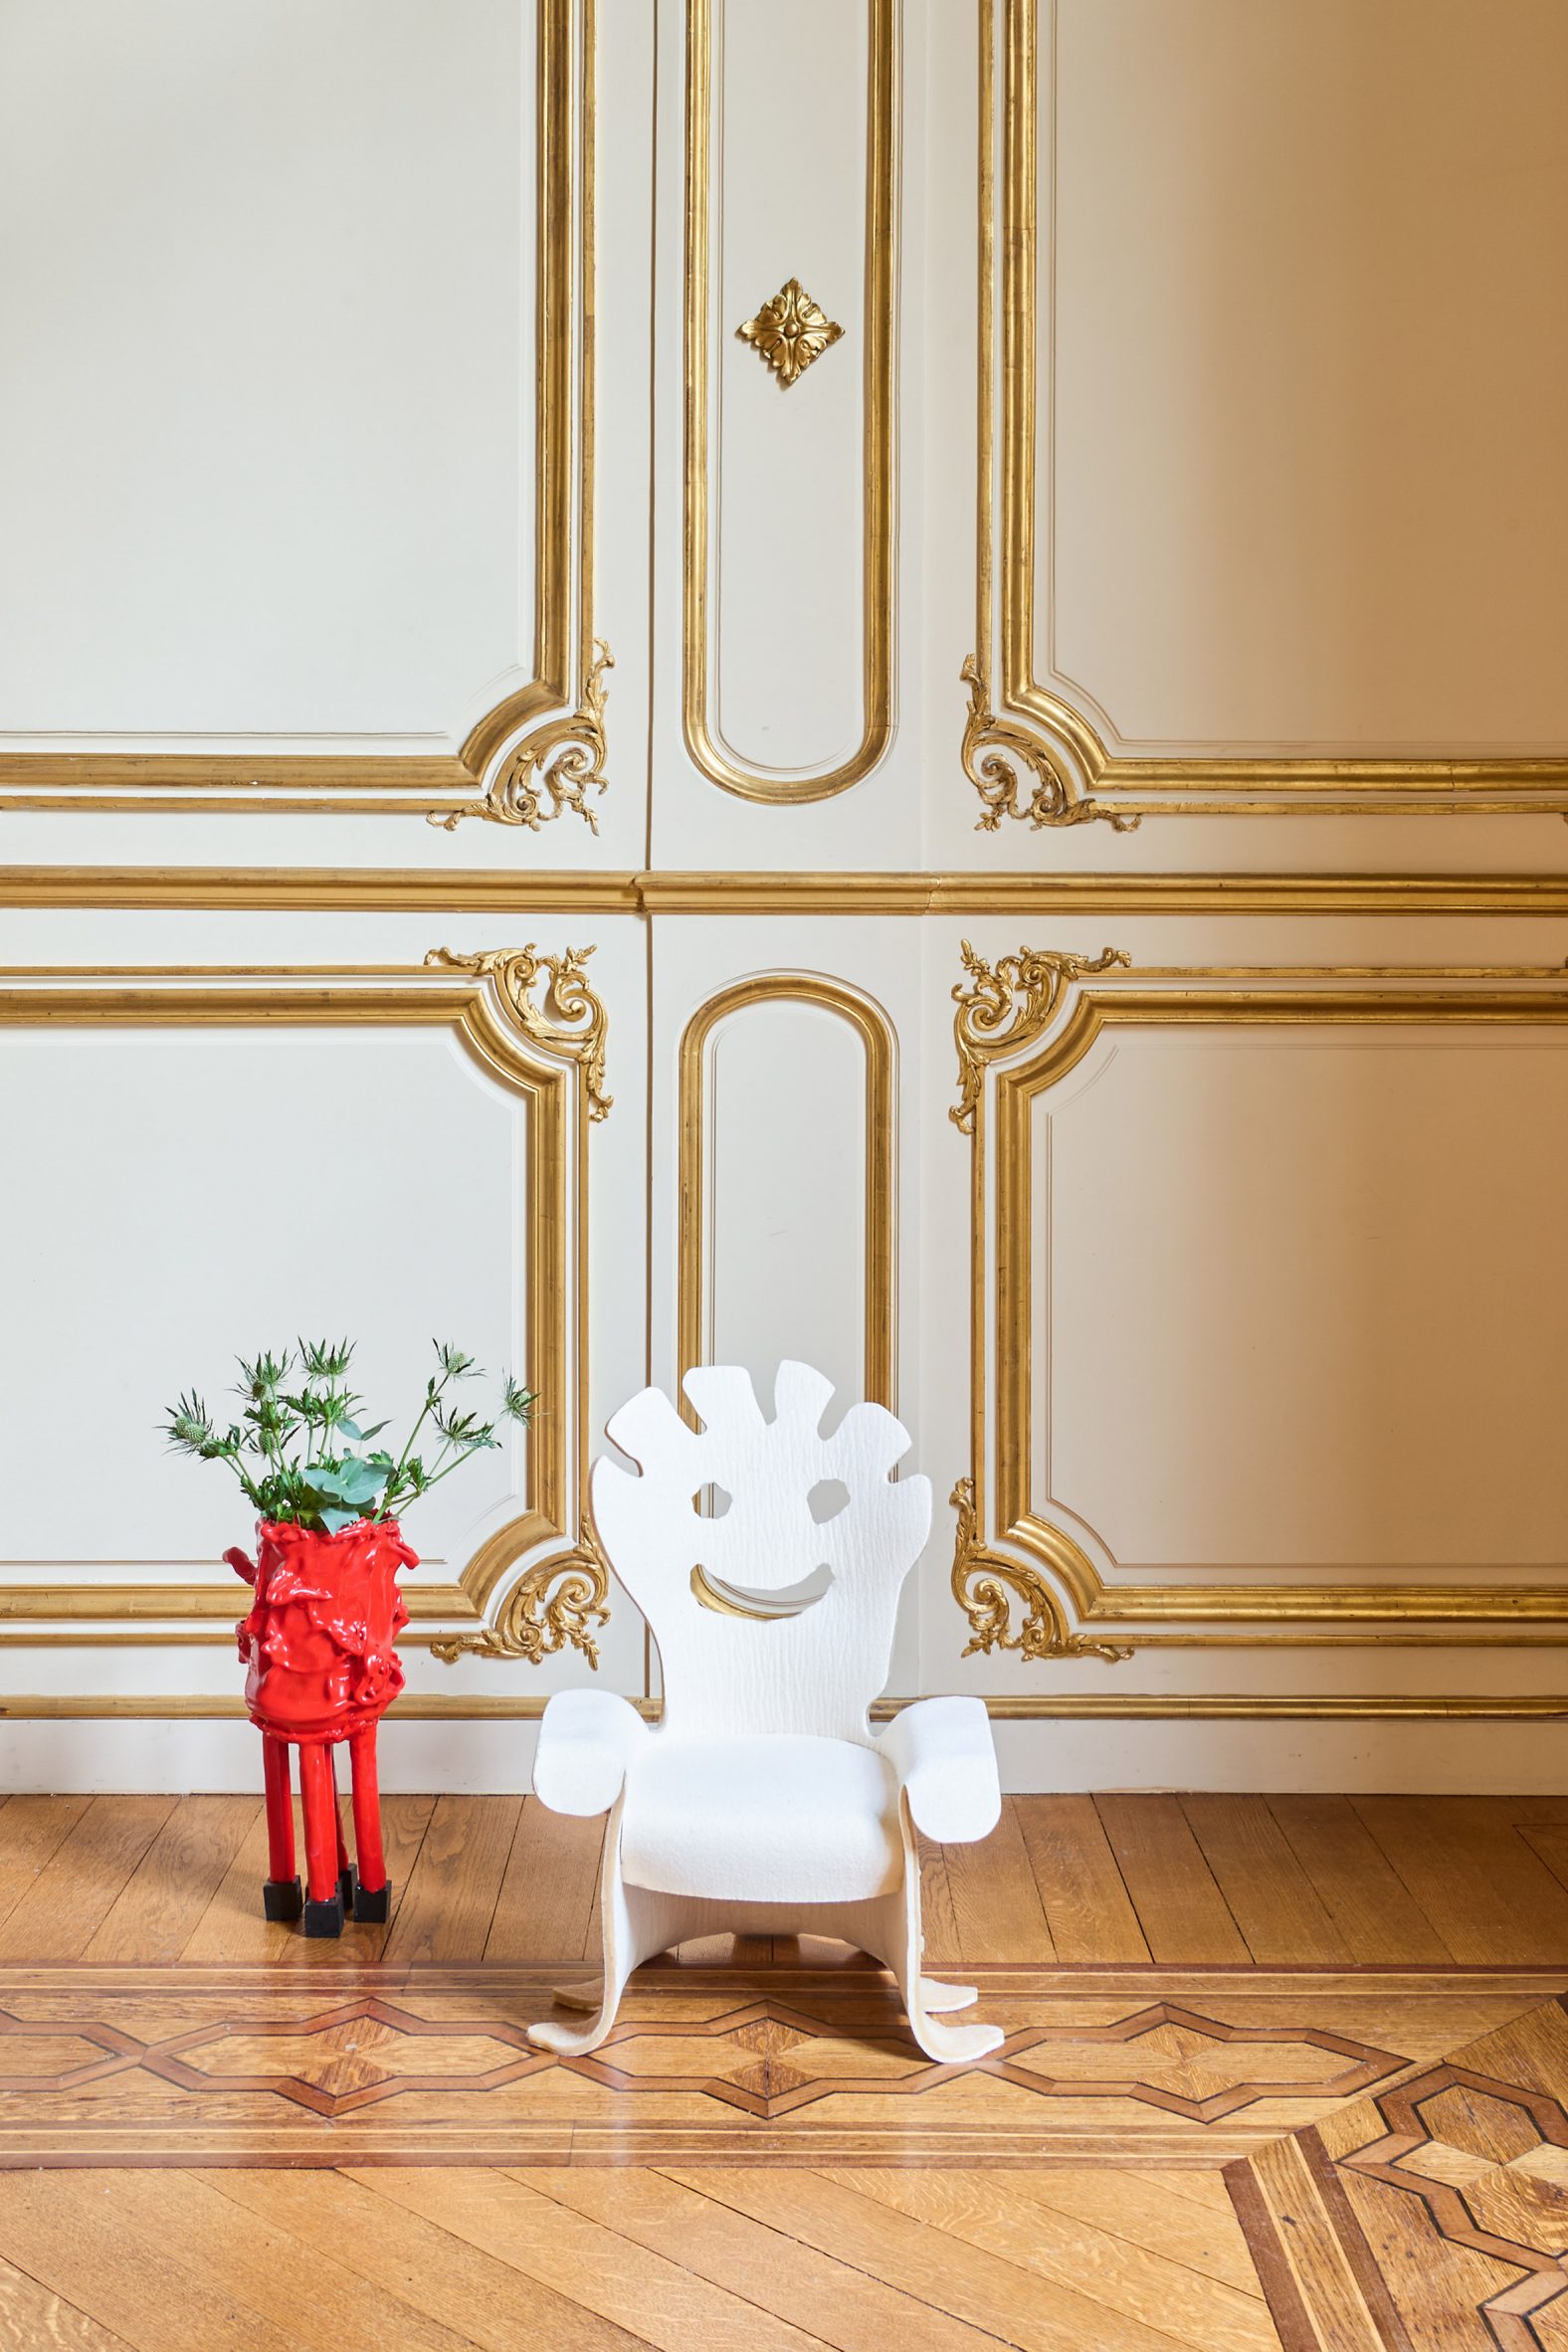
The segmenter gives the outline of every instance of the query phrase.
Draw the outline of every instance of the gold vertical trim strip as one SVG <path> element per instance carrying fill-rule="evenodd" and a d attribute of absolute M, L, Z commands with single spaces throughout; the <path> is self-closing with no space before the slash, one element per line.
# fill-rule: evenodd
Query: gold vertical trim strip
<path fill-rule="evenodd" d="M 847 1022 L 861 1041 L 865 1058 L 864 1311 L 864 1384 L 867 1398 L 894 1408 L 896 1355 L 895 1207 L 896 1114 L 895 1040 L 886 1016 L 867 998 L 842 983 L 811 974 L 780 973 L 740 981 L 707 1000 L 688 1020 L 679 1051 L 677 1336 L 680 1374 L 705 1359 L 711 1306 L 705 1278 L 706 1063 L 708 1040 L 725 1019 L 757 1004 L 798 1004 L 818 1007 Z"/>
<path fill-rule="evenodd" d="M 709 592 L 712 560 L 708 490 L 709 463 L 711 300 L 712 0 L 687 0 L 686 61 L 684 508 L 683 577 L 683 720 L 687 754 L 708 782 L 747 799 L 801 804 L 832 797 L 861 781 L 881 760 L 891 741 L 893 654 L 895 226 L 898 161 L 898 0 L 867 0 L 869 44 L 864 306 L 863 735 L 853 756 L 825 774 L 789 779 L 749 767 L 723 747 L 711 714 Z"/>

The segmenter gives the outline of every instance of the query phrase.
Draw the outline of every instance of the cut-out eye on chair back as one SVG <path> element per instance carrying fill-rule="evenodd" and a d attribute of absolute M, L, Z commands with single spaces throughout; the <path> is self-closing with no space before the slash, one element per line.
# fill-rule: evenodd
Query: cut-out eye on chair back
<path fill-rule="evenodd" d="M 603 1457 L 593 1469 L 594 1522 L 610 1563 L 646 1617 L 661 1653 L 667 1726 L 686 1738 L 774 1731 L 868 1741 L 868 1708 L 886 1680 L 899 1589 L 930 1531 L 931 1489 L 923 1475 L 895 1481 L 890 1473 L 911 1443 L 900 1423 L 881 1405 L 857 1403 L 827 1438 L 820 1430 L 834 1392 L 825 1375 L 785 1360 L 776 1375 L 773 1419 L 765 1418 L 744 1368 L 711 1366 L 689 1370 L 681 1384 L 702 1427 L 690 1430 L 662 1391 L 647 1388 L 613 1416 L 607 1434 L 640 1468 L 640 1476 Z"/>

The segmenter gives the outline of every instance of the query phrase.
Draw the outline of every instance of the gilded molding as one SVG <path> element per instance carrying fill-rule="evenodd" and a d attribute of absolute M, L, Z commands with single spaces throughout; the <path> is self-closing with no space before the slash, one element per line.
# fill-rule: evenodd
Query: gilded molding
<path fill-rule="evenodd" d="M 545 822 L 569 806 L 593 823 L 581 794 L 603 782 L 602 694 L 592 638 L 595 403 L 596 0 L 537 0 L 535 83 L 535 378 L 532 676 L 482 716 L 451 755 L 404 757 L 374 753 L 67 753 L 0 750 L 0 811 L 143 811 L 148 813 L 422 814 L 443 826 L 471 815 L 501 823 L 531 824 L 521 809 L 530 796 L 549 794 L 553 805 L 536 813 Z M 454 808 L 453 794 L 473 794 L 504 742 L 534 721 L 483 797 Z"/>
<path fill-rule="evenodd" d="M 437 1027 L 450 1030 L 486 1075 L 525 1100 L 527 1232 L 518 1374 L 552 1401 L 528 1436 L 521 1510 L 492 1534 L 452 1584 L 412 1584 L 407 1595 L 415 1643 L 436 1643 L 454 1624 L 480 1626 L 492 1606 L 518 1633 L 530 1611 L 540 1616 L 544 1654 L 566 1641 L 590 1654 L 592 1625 L 604 1622 L 606 1591 L 582 1592 L 574 1581 L 586 1518 L 587 1120 L 603 1113 L 604 1009 L 582 974 L 587 948 L 546 957 L 532 949 L 466 956 L 436 948 L 422 967 L 208 969 L 97 974 L 77 968 L 0 971 L 0 1029 L 50 1028 Z M 0 1596 L 2 1638 L 25 1641 L 33 1625 L 63 1629 L 113 1627 L 87 1637 L 95 1644 L 206 1638 L 207 1629 L 234 1621 L 233 1590 L 220 1584 L 77 1585 L 8 1586 Z M 550 1543 L 559 1547 L 521 1575 L 523 1598 L 512 1611 L 509 1579 L 517 1562 Z"/>
<path fill-rule="evenodd" d="M 447 1665 L 469 1655 L 493 1660 L 521 1660 L 534 1665 L 570 1646 L 578 1649 L 592 1668 L 599 1666 L 599 1652 L 594 1629 L 608 1621 L 608 1573 L 590 1529 L 585 1528 L 584 1540 L 572 1549 L 554 1554 L 524 1572 L 511 1589 L 492 1627 L 431 1640 L 431 1655 Z"/>
<path fill-rule="evenodd" d="M 535 1042 L 580 1064 L 591 1120 L 606 1118 L 615 1098 L 605 1091 L 605 1060 L 606 1012 L 582 967 L 594 948 L 565 949 L 558 955 L 540 954 L 531 943 L 520 949 L 460 953 L 444 947 L 429 951 L 426 966 L 490 977 L 520 1031 Z M 536 998 L 532 992 L 542 980 L 544 986 Z"/>
<path fill-rule="evenodd" d="M 794 277 L 751 317 L 736 329 L 737 337 L 748 342 L 777 377 L 781 389 L 791 388 L 820 355 L 841 338 L 845 329 L 832 320 Z"/>
<path fill-rule="evenodd" d="M 970 655 L 962 666 L 959 680 L 969 687 L 969 711 L 962 738 L 960 762 L 984 805 L 974 830 L 997 833 L 1004 817 L 1029 823 L 1032 829 L 1057 828 L 1102 819 L 1120 834 L 1136 829 L 1140 816 L 1113 809 L 1081 794 L 1054 757 L 1046 741 L 1016 719 L 1002 719 L 990 705 L 989 687 L 977 656 Z M 1025 776 L 1029 779 L 1029 799 L 1023 798 Z"/>
<path fill-rule="evenodd" d="M 1040 244 L 1040 16 L 1052 21 L 1055 0 L 979 0 L 978 252 L 977 643 L 995 649 L 1003 718 L 1047 731 L 1068 747 L 1086 788 L 1116 795 L 1102 805 L 1131 820 L 1143 815 L 1568 814 L 1568 753 L 1542 758 L 1137 756 L 1111 753 L 1093 724 L 1059 691 L 1036 680 L 1037 376 L 1042 339 L 1037 284 Z"/>
<path fill-rule="evenodd" d="M 712 1304 L 707 1283 L 705 1177 L 711 1149 L 706 1110 L 706 1064 L 709 1037 L 723 1020 L 759 1004 L 798 1003 L 817 1007 L 846 1022 L 858 1036 L 865 1056 L 864 1208 L 864 1396 L 893 1409 L 895 1380 L 896 1282 L 895 1276 L 896 1046 L 893 1031 L 882 1008 L 847 984 L 815 974 L 788 971 L 762 974 L 733 984 L 698 1006 L 684 1031 L 679 1054 L 679 1219 L 677 1243 L 677 1347 L 681 1370 L 709 1359 Z"/>
<path fill-rule="evenodd" d="M 875 872 L 653 872 L 390 869 L 16 866 L 0 869 L 0 907 L 76 909 L 210 909 L 502 913 L 898 914 L 1028 915 L 1043 918 L 1084 915 L 1342 913 L 1387 916 L 1470 914 L 1558 918 L 1568 915 L 1568 879 L 1561 875 L 1188 874 Z"/>
<path fill-rule="evenodd" d="M 686 0 L 685 210 L 685 363 L 683 465 L 683 727 L 687 755 L 706 781 L 745 799 L 803 805 L 846 791 L 870 774 L 888 750 L 893 730 L 896 243 L 898 197 L 899 0 L 868 0 L 863 340 L 862 737 L 850 757 L 826 773 L 794 777 L 750 765 L 723 742 L 714 708 L 711 649 L 716 636 L 710 591 L 717 573 L 710 527 L 710 488 L 718 474 L 709 445 L 716 411 L 709 351 L 713 293 L 710 263 L 714 130 L 713 0 Z"/>
<path fill-rule="evenodd" d="M 1052 1020 L 1064 989 L 1070 982 L 1130 965 L 1130 956 L 1122 949 L 1105 948 L 1093 959 L 1078 953 L 1024 949 L 989 965 L 965 939 L 959 952 L 973 985 L 958 984 L 951 992 L 955 1005 L 954 1032 L 959 1062 L 960 1102 L 949 1110 L 949 1118 L 962 1132 L 973 1135 L 986 1065 L 999 1056 L 1014 1053 L 1032 1042 Z"/>
<path fill-rule="evenodd" d="M 973 1157 L 971 1202 L 971 1433 L 975 1542 L 985 1524 L 985 1481 L 994 1457 L 994 1523 L 999 1540 L 1047 1576 L 1078 1628 L 1127 1628 L 1138 1647 L 1221 1647 L 1245 1637 L 1266 1646 L 1331 1641 L 1345 1647 L 1473 1638 L 1490 1647 L 1551 1647 L 1568 1627 L 1568 1589 L 1551 1585 L 1108 1583 L 1082 1546 L 1031 1500 L 1033 1227 L 1031 1166 L 1034 1102 L 1079 1064 L 1107 1029 L 1248 1024 L 1303 1027 L 1568 1026 L 1568 974 L 1560 967 L 1201 967 L 1147 971 L 1079 990 L 1064 1021 L 1051 1022 L 1063 987 L 1048 953 L 1025 950 L 992 968 L 965 954 L 979 986 L 955 991 L 962 1020 L 971 995 L 982 1006 L 978 1063 L 1007 1054 L 990 1097 L 965 1069 Z M 1010 1626 L 1009 1591 L 999 1585 L 985 1595 L 988 1627 Z M 1046 967 L 1033 995 L 1023 975 L 1035 955 Z M 986 1165 L 995 1158 L 994 1227 Z M 968 1614 L 971 1604 L 955 1575 L 955 1593 Z M 995 1394 L 988 1392 L 994 1350 Z"/>
<path fill-rule="evenodd" d="M 1118 1664 L 1131 1658 L 1132 1648 L 1072 1633 L 1057 1599 L 1038 1572 L 985 1547 L 980 1536 L 973 1478 L 959 1478 L 948 1498 L 958 1514 L 951 1584 L 953 1595 L 969 1620 L 972 1636 L 961 1655 L 990 1654 L 994 1648 L 1019 1651 L 1024 1662 L 1093 1659 Z M 1011 1602 L 1008 1589 L 1024 1604 L 1025 1613 L 1019 1633 L 1011 1632 Z"/>
<path fill-rule="evenodd" d="M 980 1694 L 991 1719 L 1003 1721 L 1186 1720 L 1243 1721 L 1488 1720 L 1534 1722 L 1568 1719 L 1568 1695 L 1549 1693 L 1477 1695 L 1473 1693 L 1286 1694 L 1110 1691 L 1086 1693 Z M 246 1720 L 243 1698 L 230 1694 L 144 1692 L 96 1694 L 12 1693 L 0 1698 L 0 1720 Z M 388 1711 L 406 1721 L 537 1721 L 549 1702 L 545 1693 L 423 1692 L 405 1689 Z M 873 1721 L 890 1721 L 906 1706 L 919 1703 L 919 1694 L 898 1694 L 876 1700 L 870 1711 Z M 634 1696 L 627 1701 L 647 1722 L 661 1720 L 660 1700 Z"/>
<path fill-rule="evenodd" d="M 569 810 L 580 816 L 597 837 L 598 817 L 585 798 L 590 788 L 602 795 L 608 782 L 603 772 L 606 749 L 604 722 L 607 693 L 603 674 L 615 664 L 603 640 L 595 640 L 595 658 L 585 680 L 582 705 L 575 713 L 546 721 L 529 732 L 505 754 L 483 799 L 447 811 L 429 810 L 426 822 L 450 833 L 467 817 L 526 828 L 534 832 Z"/>

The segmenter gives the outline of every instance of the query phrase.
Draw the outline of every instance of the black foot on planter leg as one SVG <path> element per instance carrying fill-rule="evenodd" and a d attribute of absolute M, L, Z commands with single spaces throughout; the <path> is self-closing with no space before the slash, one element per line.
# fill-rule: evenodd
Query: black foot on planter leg
<path fill-rule="evenodd" d="M 304 1934 L 309 1938 L 341 1936 L 343 1926 L 343 1905 L 340 1891 L 335 1890 L 326 1901 L 306 1900 L 303 1908 Z"/>
<path fill-rule="evenodd" d="M 353 1917 L 357 1923 L 385 1923 L 389 1917 L 391 1887 L 389 1879 L 377 1888 L 367 1889 L 356 1881 L 353 1902 Z"/>
<path fill-rule="evenodd" d="M 268 1880 L 264 1882 L 264 1912 L 267 1920 L 290 1922 L 299 1919 L 302 1907 L 302 1894 L 299 1877 L 282 1880 Z"/>
<path fill-rule="evenodd" d="M 354 1906 L 357 1883 L 357 1869 L 350 1863 L 340 1870 L 338 1878 L 338 1897 L 345 1918 L 355 1914 Z"/>

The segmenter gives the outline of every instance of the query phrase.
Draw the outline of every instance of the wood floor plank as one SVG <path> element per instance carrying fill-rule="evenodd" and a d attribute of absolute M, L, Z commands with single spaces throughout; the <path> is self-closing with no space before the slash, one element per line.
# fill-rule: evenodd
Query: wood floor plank
<path fill-rule="evenodd" d="M 547 2195 L 657 2251 L 675 2251 L 683 2264 L 715 2283 L 756 2301 L 841 2352 L 883 2352 L 894 2344 L 906 2352 L 995 2352 L 996 2339 L 788 2236 L 655 2172 L 577 2167 L 549 2172 L 526 2170 L 516 2176 Z"/>
<path fill-rule="evenodd" d="M 177 1960 L 222 1882 L 248 1830 L 261 1810 L 257 1799 L 195 1794 L 179 1801 L 104 1916 L 83 1955 L 90 1961 L 150 1964 Z"/>
<path fill-rule="evenodd" d="M 0 1925 L 0 1960 L 15 1962 L 74 1961 L 81 1957 L 110 1906 L 173 1810 L 175 1799 L 159 1796 L 104 1796 L 94 1797 L 49 1861 Z"/>
<path fill-rule="evenodd" d="M 65 1796 L 15 1795 L 0 1805 L 0 1920 L 6 1917 L 28 1890 L 89 1806 L 91 1797 L 84 1794 Z"/>
<path fill-rule="evenodd" d="M 1037 2274 L 913 2219 L 823 2174 L 802 2168 L 774 2171 L 665 2167 L 668 2176 L 768 2224 L 997 2337 L 1024 2352 L 1167 2352 L 1180 2340 L 1124 2320 L 1072 2287 L 1044 2290 Z"/>
<path fill-rule="evenodd" d="M 1423 1909 L 1441 1921 L 1455 1958 L 1463 1963 L 1551 1964 L 1568 1956 L 1568 1891 L 1516 1832 L 1497 1819 L 1485 1802 L 1456 1797 L 1358 1797 L 1355 1810 Z"/>
<path fill-rule="evenodd" d="M 1568 1820 L 1560 1823 L 1547 1822 L 1521 1824 L 1518 1834 L 1564 1887 L 1568 1887 Z"/>
<path fill-rule="evenodd" d="M 129 2352 L 124 2339 L 0 2257 L 0 2346 L 7 2352 Z"/>
<path fill-rule="evenodd" d="M 1373 1838 L 1347 1798 L 1335 1795 L 1274 1795 L 1266 1801 L 1302 1868 L 1358 1963 L 1439 1964 L 1454 1957 L 1438 1925 L 1428 1916 Z"/>
<path fill-rule="evenodd" d="M 194 2173 L 121 2172 L 112 2176 L 111 2201 L 117 2228 L 136 2230 L 145 2238 L 166 2238 L 212 2287 L 266 2317 L 314 2352 L 344 2352 L 345 2345 L 395 2345 L 398 2352 L 473 2352 L 472 2341 L 428 2314 L 416 2313 L 351 2262 L 351 2245 L 341 2241 L 331 2248 L 302 2238 L 253 2212 L 245 2228 L 236 2228 L 236 2204 L 220 2192 L 219 2177 Z"/>
<path fill-rule="evenodd" d="M 1154 2167 L 1138 2166 L 1136 2177 L 1151 2184 L 1164 2195 L 1193 2202 L 1234 2219 L 1234 2207 L 1221 2169 L 1207 2170 L 1189 2166 Z"/>
<path fill-rule="evenodd" d="M 140 2352 L 310 2352 L 302 2340 L 208 2281 L 182 2255 L 176 2243 L 152 2242 L 123 2218 L 115 2187 L 131 2176 L 83 2172 L 28 2173 L 0 2172 L 0 2245 L 9 2260 Z"/>
<path fill-rule="evenodd" d="M 487 1960 L 509 1963 L 579 1961 L 585 1958 L 605 1834 L 604 1818 L 581 1819 L 551 1812 L 535 1795 L 524 1798 L 485 1949 Z"/>
<path fill-rule="evenodd" d="M 1008 2173 L 1008 2183 L 1038 2203 L 1167 2257 L 1257 2298 L 1261 2293 L 1257 2274 L 1228 2196 L 1221 2203 L 1197 2202 L 1184 2194 L 1173 2194 L 1169 2172 L 1159 2176 L 1111 2165 L 1098 2170 L 1062 2167 Z M 1218 2174 L 1211 2176 L 1224 2191 Z"/>
<path fill-rule="evenodd" d="M 959 1953 L 963 1960 L 1051 1960 L 1054 1956 L 1050 1932 L 1021 1831 L 1016 1798 L 1003 1799 L 1001 1820 L 991 1836 L 978 1845 L 950 1846 L 942 1850 L 952 1901 Z"/>
<path fill-rule="evenodd" d="M 1277 2352 L 1277 2336 L 1257 2285 L 1245 2291 L 1197 2272 L 1189 2265 L 1041 2205 L 1024 2190 L 993 2172 L 878 2169 L 833 2171 L 824 2175 L 912 2219 L 1041 2276 L 1054 2294 L 1079 2293 L 1101 2309 L 1099 2342 L 1119 2346 L 1125 2330 L 1127 2344 L 1175 2340 L 1200 2352 Z"/>
<path fill-rule="evenodd" d="M 1263 1797 L 1228 1793 L 1194 1793 L 1180 1799 L 1185 1818 L 1254 1959 L 1264 1966 L 1305 1963 L 1328 1967 L 1350 1962 L 1351 1951 L 1315 1892 Z"/>
<path fill-rule="evenodd" d="M 694 2346 L 745 2347 L 745 2352 L 818 2352 L 822 2341 L 761 2308 L 754 2300 L 713 2285 L 683 2265 L 678 2246 L 661 2254 L 537 2193 L 519 2176 L 504 2173 L 383 2168 L 367 2174 L 348 2173 L 387 2199 L 429 2221 L 659 2347 L 661 2352 L 691 2352 Z"/>
<path fill-rule="evenodd" d="M 295 1924 L 267 1921 L 262 1912 L 262 1886 L 268 1874 L 268 1843 L 265 1811 L 260 1808 L 229 1868 L 193 1930 L 179 1958 L 194 1965 L 269 1964 L 322 1967 L 379 1960 L 390 1934 L 436 1801 L 425 1795 L 391 1795 L 381 1798 L 383 1842 L 392 1890 L 392 1918 L 388 1923 L 355 1925 L 340 1939 L 304 1939 Z M 302 1829 L 296 1803 L 296 1852 L 303 1857 Z"/>
<path fill-rule="evenodd" d="M 1097 1797 L 1094 1802 L 1152 1957 L 1156 1962 L 1192 1965 L 1245 1963 L 1251 1955 L 1174 1795 L 1119 1794 Z"/>
<path fill-rule="evenodd" d="M 648 2338 L 613 2325 L 491 2255 L 345 2174 L 227 2170 L 213 2176 L 214 2187 L 234 2202 L 328 2255 L 335 2254 L 381 2283 L 400 2305 L 457 2331 L 484 2352 L 638 2352 Z M 384 2352 L 403 2352 L 400 2336 L 386 2333 L 379 2340 Z M 453 2173 L 458 2182 L 473 2176 Z"/>
<path fill-rule="evenodd" d="M 521 1807 L 520 1797 L 442 1797 L 437 1802 L 383 1954 L 388 1962 L 477 1962 L 484 1956 Z"/>
<path fill-rule="evenodd" d="M 1150 1953 L 1092 1799 L 1086 1795 L 1034 1795 L 1016 1799 L 1018 1819 L 1057 1957 L 1065 1962 L 1148 1962 Z"/>

